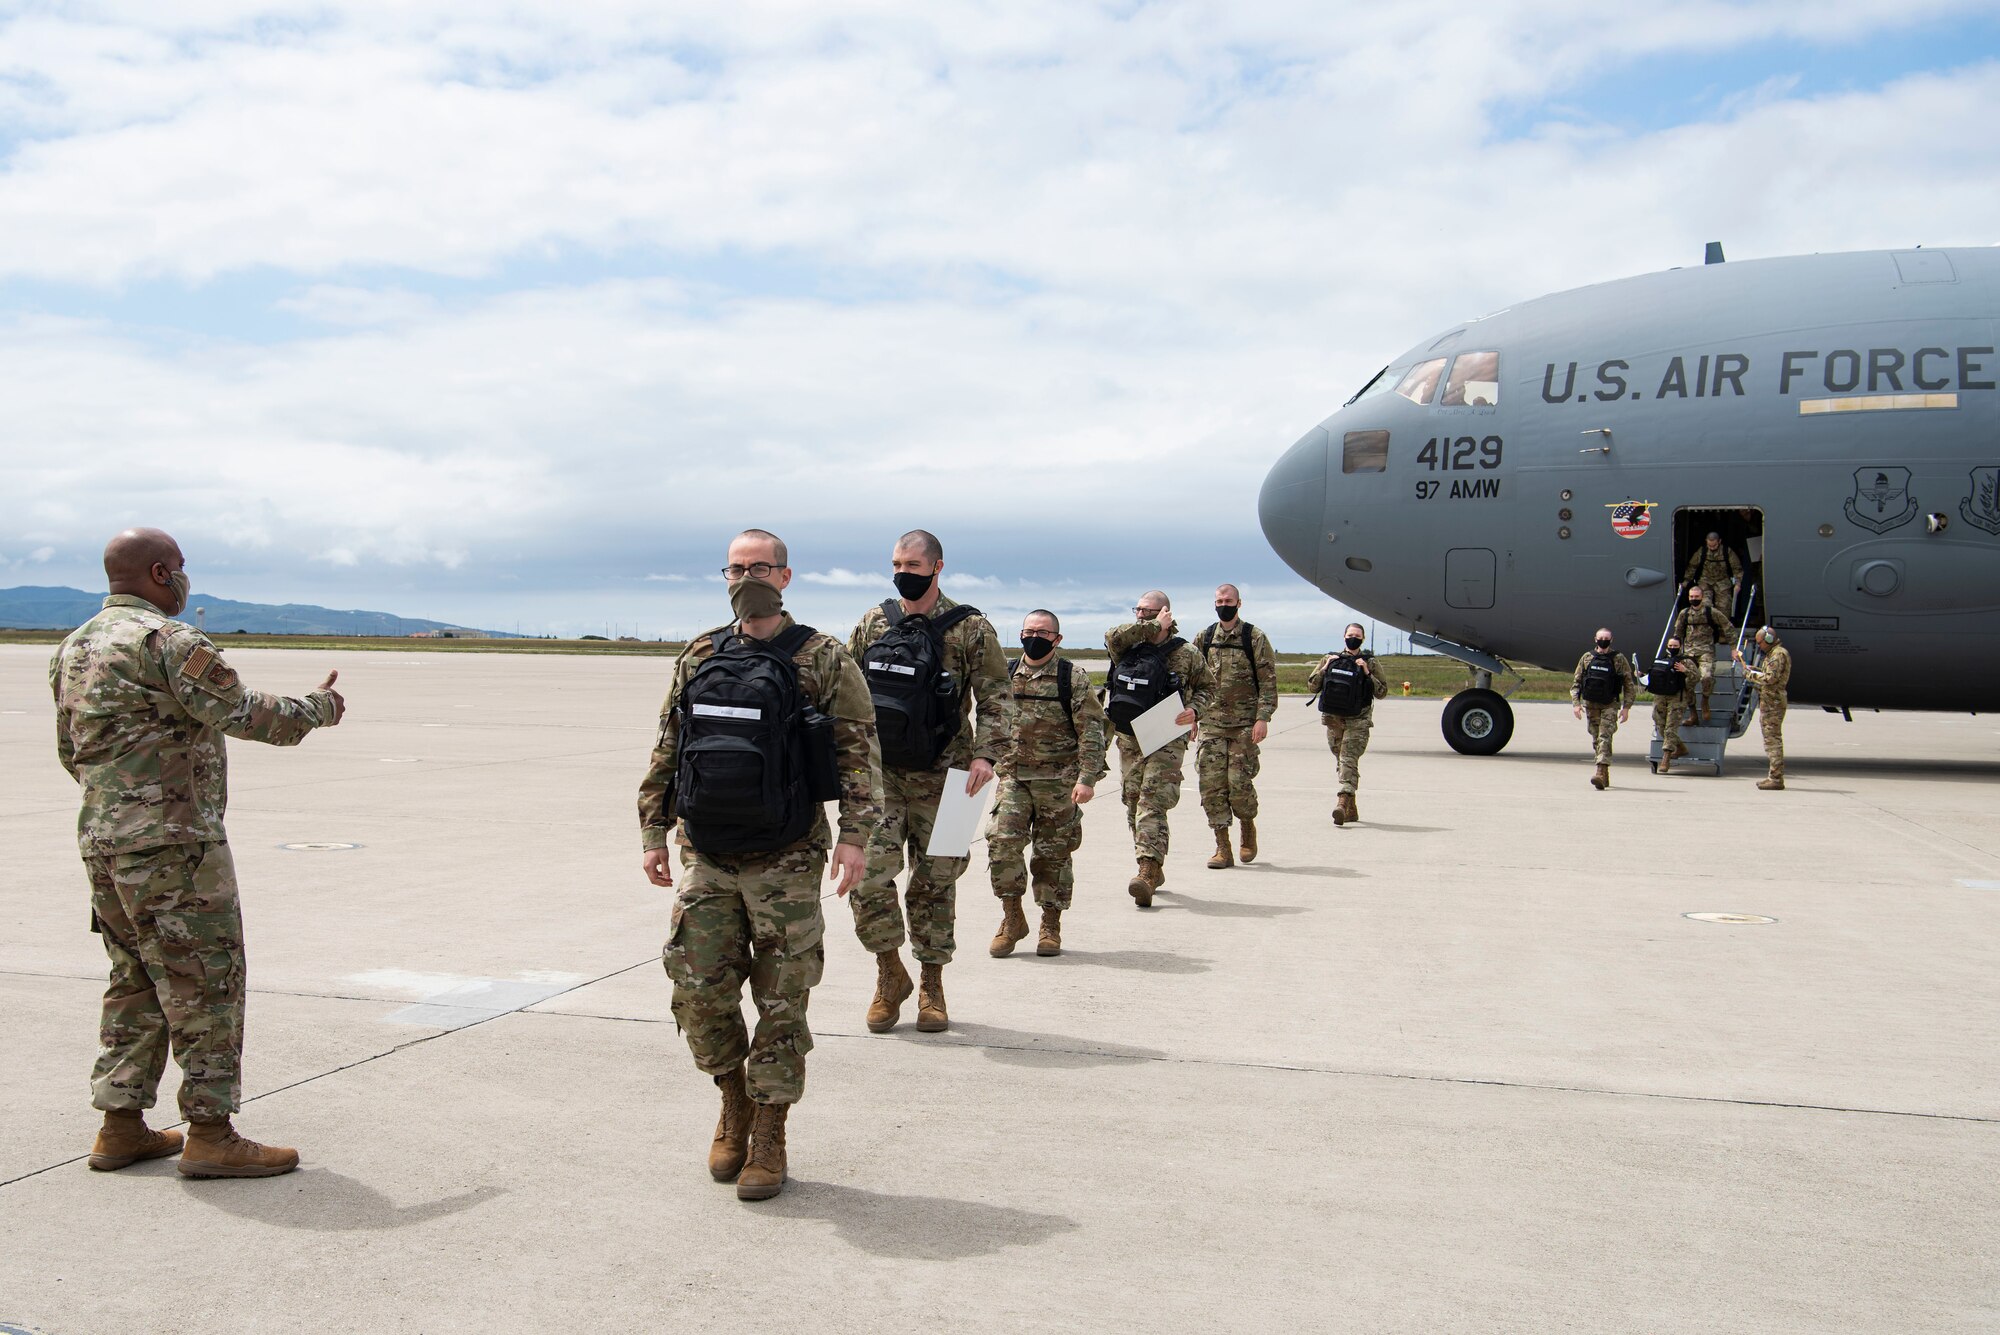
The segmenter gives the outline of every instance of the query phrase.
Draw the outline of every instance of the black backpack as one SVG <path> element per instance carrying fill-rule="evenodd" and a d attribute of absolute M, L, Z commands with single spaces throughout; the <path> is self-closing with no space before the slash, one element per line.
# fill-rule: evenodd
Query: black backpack
<path fill-rule="evenodd" d="M 1250 668 L 1253 690 L 1261 691 L 1257 658 L 1252 645 L 1252 637 L 1256 627 L 1246 621 L 1239 621 L 1241 636 L 1237 641 L 1224 643 L 1224 649 L 1236 649 L 1244 653 Z M 1213 647 L 1218 626 L 1212 625 L 1203 630 L 1197 638 L 1196 646 L 1206 658 Z"/>
<path fill-rule="evenodd" d="M 793 658 L 815 632 L 808 626 L 796 625 L 767 642 L 724 629 L 710 635 L 714 652 L 697 665 L 677 698 L 678 756 L 675 782 L 676 810 L 694 847 L 703 854 L 718 855 L 777 851 L 805 837 L 817 808 L 809 775 L 808 713 Z"/>
<path fill-rule="evenodd" d="M 1360 669 L 1360 655 L 1343 653 L 1334 656 L 1323 673 L 1318 698 L 1319 713 L 1342 717 L 1355 717 L 1367 710 L 1372 702 L 1372 691 L 1369 677 Z"/>
<path fill-rule="evenodd" d="M 1144 642 L 1132 647 L 1111 667 L 1104 710 L 1118 732 L 1132 736 L 1132 721 L 1162 700 L 1179 693 L 1182 686 L 1181 678 L 1169 668 L 1172 652 L 1187 642 L 1179 637 L 1173 637 L 1163 643 Z"/>
<path fill-rule="evenodd" d="M 890 626 L 885 634 L 862 652 L 860 663 L 874 703 L 883 764 L 900 770 L 923 771 L 934 767 L 960 729 L 964 687 L 944 665 L 943 634 L 979 611 L 968 605 L 958 605 L 937 617 L 904 613 L 896 600 L 886 600 L 881 606 Z"/>
<path fill-rule="evenodd" d="M 1072 707 L 1073 688 L 1072 683 L 1072 662 L 1065 658 L 1058 660 L 1057 683 L 1057 693 L 1054 697 L 1027 695 L 1016 689 L 1013 696 L 1016 701 L 1044 701 L 1052 699 L 1060 702 L 1064 716 L 1074 736 L 1079 736 Z M 1020 664 L 1020 659 L 1009 660 L 1008 669 L 1010 684 Z"/>
<path fill-rule="evenodd" d="M 1592 652 L 1590 661 L 1584 668 L 1579 695 L 1584 702 L 1599 705 L 1609 704 L 1619 699 L 1621 691 L 1620 675 L 1616 670 L 1616 654 Z"/>
<path fill-rule="evenodd" d="M 1656 659 L 1647 677 L 1648 691 L 1655 696 L 1670 697 L 1682 693 L 1686 683 L 1686 675 L 1680 665 L 1683 660 L 1677 655 L 1663 651 Z"/>

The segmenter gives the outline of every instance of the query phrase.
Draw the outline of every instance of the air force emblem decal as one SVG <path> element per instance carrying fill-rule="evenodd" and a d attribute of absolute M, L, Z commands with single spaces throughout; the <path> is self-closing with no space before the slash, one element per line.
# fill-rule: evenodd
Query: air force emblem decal
<path fill-rule="evenodd" d="M 1909 492 L 1910 469 L 1901 467 L 1866 467 L 1855 472 L 1855 491 L 1844 507 L 1847 519 L 1856 525 L 1880 534 L 1905 524 L 1917 514 L 1918 502 Z"/>
<path fill-rule="evenodd" d="M 2000 536 L 2000 467 L 1973 468 L 1970 475 L 1971 486 L 1970 493 L 1960 506 L 1961 517 L 1967 522 L 1996 536 Z"/>

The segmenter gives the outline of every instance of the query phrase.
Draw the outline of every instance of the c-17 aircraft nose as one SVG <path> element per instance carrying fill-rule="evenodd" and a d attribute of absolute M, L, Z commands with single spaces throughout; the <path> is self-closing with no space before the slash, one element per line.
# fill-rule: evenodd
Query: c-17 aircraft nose
<path fill-rule="evenodd" d="M 1315 427 L 1286 452 L 1268 474 L 1259 496 L 1259 520 L 1269 545 L 1292 569 L 1309 582 L 1318 585 L 1318 563 L 1325 520 L 1329 435 L 1325 427 Z"/>

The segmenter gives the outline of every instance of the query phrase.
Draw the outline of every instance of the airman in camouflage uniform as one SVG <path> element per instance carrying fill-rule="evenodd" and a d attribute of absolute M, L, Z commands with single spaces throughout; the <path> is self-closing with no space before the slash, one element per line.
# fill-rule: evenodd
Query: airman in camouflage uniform
<path fill-rule="evenodd" d="M 1633 668 L 1623 653 L 1612 654 L 1612 634 L 1608 628 L 1600 628 L 1595 636 L 1596 651 L 1587 651 L 1579 658 L 1570 693 L 1575 717 L 1586 720 L 1593 741 L 1595 768 L 1591 782 L 1601 792 L 1609 787 L 1609 768 L 1613 753 L 1612 740 L 1618 725 L 1629 718 L 1629 710 L 1636 698 L 1637 682 Z M 1584 700 L 1582 693 L 1586 673 L 1596 655 L 1611 655 L 1619 684 L 1619 698 L 1609 702 L 1595 702 Z"/>
<path fill-rule="evenodd" d="M 1698 667 L 1698 689 L 1686 692 L 1689 722 L 1706 722 L 1711 715 L 1710 702 L 1718 640 L 1727 642 L 1733 634 L 1733 626 L 1701 585 L 1688 589 L 1688 603 L 1675 617 L 1669 633 L 1683 643 L 1685 656 Z"/>
<path fill-rule="evenodd" d="M 330 672 L 320 688 L 301 698 L 276 697 L 246 688 L 207 637 L 171 617 L 186 609 L 185 560 L 171 536 L 139 528 L 114 537 L 104 553 L 111 591 L 100 612 L 65 639 L 49 666 L 60 762 L 83 789 L 78 842 L 92 888 L 92 919 L 111 962 L 91 1098 L 106 1117 L 90 1159 L 92 1168 L 113 1169 L 183 1149 L 180 1134 L 147 1130 L 142 1111 L 153 1106 L 170 1047 L 183 1070 L 178 1103 L 191 1128 L 178 1171 L 196 1177 L 270 1176 L 297 1167 L 296 1150 L 259 1145 L 236 1134 L 230 1119 L 240 1107 L 246 968 L 237 886 L 225 831 L 227 737 L 294 746 L 312 729 L 337 724 L 345 707 Z"/>
<path fill-rule="evenodd" d="M 1710 605 L 1727 620 L 1733 618 L 1736 592 L 1743 576 L 1743 562 L 1734 550 L 1724 546 L 1719 532 L 1710 532 L 1705 536 L 1704 545 L 1693 553 L 1684 572 L 1683 589 L 1702 588 Z"/>
<path fill-rule="evenodd" d="M 942 668 L 952 673 L 960 687 L 961 725 L 932 767 L 917 772 L 883 764 L 884 811 L 868 845 L 868 875 L 851 897 L 857 937 L 878 961 L 878 988 L 865 1018 L 872 1033 L 893 1030 L 912 983 L 898 953 L 907 938 L 921 967 L 917 1029 L 930 1033 L 949 1027 L 941 971 L 955 953 L 955 888 L 970 858 L 933 857 L 926 853 L 949 768 L 968 770 L 967 791 L 975 794 L 989 782 L 1011 747 L 1006 660 L 991 622 L 975 613 L 944 631 Z M 914 530 L 899 539 L 891 556 L 903 614 L 939 618 L 958 605 L 937 586 L 944 559 L 940 541 L 927 531 Z M 879 605 L 865 613 L 850 636 L 849 651 L 857 659 L 890 629 L 888 615 Z M 896 878 L 907 860 L 910 872 L 901 903 L 897 897 Z"/>
<path fill-rule="evenodd" d="M 1688 692 L 1685 674 L 1680 688 L 1669 693 L 1661 690 L 1663 683 L 1657 680 L 1662 670 L 1657 666 L 1647 677 L 1648 690 L 1654 695 L 1653 724 L 1656 735 L 1661 739 L 1661 757 L 1657 773 L 1670 774 L 1672 761 L 1688 753 L 1679 732 Z M 1677 660 L 1684 674 L 1686 660 L 1682 657 L 1680 640 L 1670 637 L 1666 644 L 1665 658 L 1670 661 Z"/>
<path fill-rule="evenodd" d="M 1184 757 L 1191 737 L 1182 737 L 1144 757 L 1132 735 L 1115 732 L 1121 767 L 1121 790 L 1134 840 L 1137 870 L 1127 889 L 1140 908 L 1151 907 L 1154 892 L 1164 883 L 1164 864 L 1169 846 L 1168 813 L 1177 806 L 1184 775 Z M 1136 602 L 1135 621 L 1114 627 L 1106 634 L 1105 644 L 1114 664 L 1142 641 L 1166 642 L 1175 633 L 1170 603 L 1163 591 L 1149 590 Z M 1211 704 L 1214 683 L 1200 652 L 1183 641 L 1168 656 L 1169 669 L 1180 678 L 1182 700 L 1186 708 L 1178 718 L 1196 729 Z"/>
<path fill-rule="evenodd" d="M 638 802 L 646 876 L 658 887 L 673 887 L 669 844 L 679 844 L 684 875 L 662 956 L 673 987 L 673 1013 L 699 1070 L 711 1076 L 722 1094 L 722 1110 L 708 1160 L 717 1181 L 736 1181 L 739 1199 L 764 1199 L 778 1194 L 786 1177 L 785 1130 L 789 1107 L 802 1097 L 807 1053 L 814 1047 L 807 1019 L 809 992 L 821 979 L 824 956 L 819 880 L 832 843 L 837 893 L 845 895 L 862 877 L 865 841 L 880 817 L 881 801 L 873 706 L 858 668 L 836 639 L 816 632 L 794 653 L 800 696 L 832 721 L 840 785 L 838 837 L 833 841 L 823 811 L 814 813 L 808 834 L 776 852 L 712 856 L 695 849 L 672 807 L 681 731 L 675 705 L 699 665 L 715 653 L 714 631 L 692 640 L 677 661 Z M 764 530 L 747 530 L 730 544 L 726 571 L 737 621 L 718 630 L 769 641 L 796 624 L 782 609 L 780 591 L 792 581 L 785 544 Z M 754 1034 L 745 1029 L 740 993 L 747 980 L 759 1016 Z"/>
<path fill-rule="evenodd" d="M 1792 666 L 1790 652 L 1780 644 L 1775 629 L 1766 625 L 1758 633 L 1757 640 L 1763 655 L 1761 663 L 1753 667 L 1745 663 L 1739 650 L 1735 654 L 1736 661 L 1743 666 L 1744 677 L 1759 689 L 1760 722 L 1769 768 L 1768 777 L 1757 785 L 1762 790 L 1784 790 L 1785 762 L 1782 730 L 1788 703 L 1788 687 Z"/>
<path fill-rule="evenodd" d="M 1073 890 L 1072 857 L 1083 837 L 1080 804 L 1089 802 L 1104 775 L 1107 721 L 1092 690 L 1088 673 L 1060 655 L 1061 632 L 1055 613 L 1038 608 L 1023 619 L 1023 657 L 1009 666 L 1014 710 L 1012 755 L 999 766 L 999 788 L 987 835 L 988 875 L 1003 907 L 1003 919 L 988 953 L 1005 958 L 1029 932 L 1022 906 L 1031 867 L 1035 900 L 1043 912 L 1036 953 L 1047 957 L 1061 953 L 1061 914 L 1070 907 Z M 1034 852 L 1031 865 L 1023 859 L 1031 840 Z"/>
<path fill-rule="evenodd" d="M 1263 631 L 1240 619 L 1241 595 L 1235 586 L 1226 584 L 1218 587 L 1215 600 L 1218 621 L 1199 633 L 1194 642 L 1214 680 L 1211 708 L 1204 718 L 1197 753 L 1197 766 L 1203 811 L 1216 838 L 1216 850 L 1207 865 L 1214 870 L 1234 865 L 1228 835 L 1232 817 L 1241 823 L 1240 859 L 1252 863 L 1258 850 L 1255 821 L 1259 808 L 1254 782 L 1260 768 L 1259 750 L 1277 707 L 1276 663 L 1271 643 Z"/>
<path fill-rule="evenodd" d="M 1329 748 L 1337 759 L 1339 787 L 1332 817 L 1337 826 L 1358 821 L 1359 761 L 1367 747 L 1372 729 L 1372 701 L 1385 697 L 1389 687 L 1375 666 L 1373 654 L 1363 648 L 1366 633 L 1359 623 L 1349 623 L 1344 632 L 1345 653 L 1357 659 L 1369 685 L 1369 697 L 1358 714 L 1346 716 L 1322 711 L 1320 716 L 1326 730 Z M 1328 670 L 1341 655 L 1337 652 L 1326 656 L 1308 676 L 1307 687 L 1317 697 Z"/>

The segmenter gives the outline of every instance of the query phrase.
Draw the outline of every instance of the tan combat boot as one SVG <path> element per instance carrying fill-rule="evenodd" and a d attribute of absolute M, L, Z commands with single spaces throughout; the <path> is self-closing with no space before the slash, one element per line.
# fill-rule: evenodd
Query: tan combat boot
<path fill-rule="evenodd" d="M 1347 823 L 1355 823 L 1359 821 L 1357 799 L 1357 794 L 1352 791 L 1343 795 L 1342 799 L 1344 806 Z"/>
<path fill-rule="evenodd" d="M 105 1111 L 102 1126 L 96 1136 L 88 1162 L 90 1169 L 98 1171 L 114 1171 L 139 1161 L 163 1157 L 180 1152 L 183 1146 L 183 1134 L 174 1130 L 155 1131 L 147 1127 L 141 1110 Z"/>
<path fill-rule="evenodd" d="M 1128 884 L 1128 892 L 1140 908 L 1150 908 L 1153 902 L 1153 893 L 1159 881 L 1159 865 L 1156 859 L 1142 856 L 1137 859 L 1137 871 Z"/>
<path fill-rule="evenodd" d="M 1209 869 L 1225 869 L 1234 866 L 1234 858 L 1229 842 L 1229 830 L 1227 826 L 1213 828 L 1216 840 L 1216 850 L 1206 864 Z"/>
<path fill-rule="evenodd" d="M 749 1158 L 737 1181 L 737 1195 L 740 1200 L 761 1200 L 778 1196 L 788 1176 L 785 1133 L 790 1104 L 759 1104 L 755 1106 L 754 1122 L 751 1129 Z"/>
<path fill-rule="evenodd" d="M 1663 756 L 1656 769 L 1657 774 L 1665 775 L 1671 773 L 1671 766 L 1673 757 L 1670 751 Z"/>
<path fill-rule="evenodd" d="M 1029 926 L 1023 911 L 1021 895 L 1001 896 L 1003 907 L 1003 920 L 989 947 L 989 953 L 992 957 L 1001 958 L 1011 955 L 1017 943 L 1029 934 Z"/>
<path fill-rule="evenodd" d="M 1336 800 L 1331 813 L 1332 818 L 1337 827 L 1346 824 L 1346 793 L 1341 793 L 1336 795 Z"/>
<path fill-rule="evenodd" d="M 1782 777 L 1768 777 L 1756 785 L 1760 790 L 1782 790 L 1786 787 Z"/>
<path fill-rule="evenodd" d="M 708 1168 L 715 1181 L 734 1181 L 742 1171 L 748 1151 L 754 1106 L 749 1097 L 744 1069 L 740 1066 L 713 1079 L 721 1094 L 721 1112 L 709 1155 Z"/>
<path fill-rule="evenodd" d="M 922 1032 L 939 1032 L 948 1029 L 948 1016 L 942 984 L 942 964 L 924 963 L 921 967 L 921 981 L 918 992 L 918 1010 L 917 1029 Z"/>
<path fill-rule="evenodd" d="M 878 952 L 878 987 L 865 1018 L 870 1032 L 882 1033 L 891 1031 L 899 1020 L 901 1003 L 910 996 L 913 989 L 912 982 L 897 950 Z"/>
<path fill-rule="evenodd" d="M 191 1121 L 189 1134 L 177 1166 L 180 1175 L 196 1178 L 244 1178 L 274 1176 L 290 1172 L 299 1165 L 298 1151 L 290 1148 L 263 1145 L 239 1135 L 227 1117 L 213 1121 Z"/>
<path fill-rule="evenodd" d="M 1608 765 L 1598 764 L 1595 768 L 1590 783 L 1601 792 L 1609 787 Z"/>
<path fill-rule="evenodd" d="M 1055 956 L 1061 954 L 1061 937 L 1060 933 L 1062 910 L 1052 907 L 1044 906 L 1041 921 L 1037 949 L 1038 956 Z"/>
<path fill-rule="evenodd" d="M 1244 864 L 1253 863 L 1259 851 L 1254 819 L 1245 818 L 1240 821 L 1241 827 L 1240 842 L 1237 855 Z"/>

